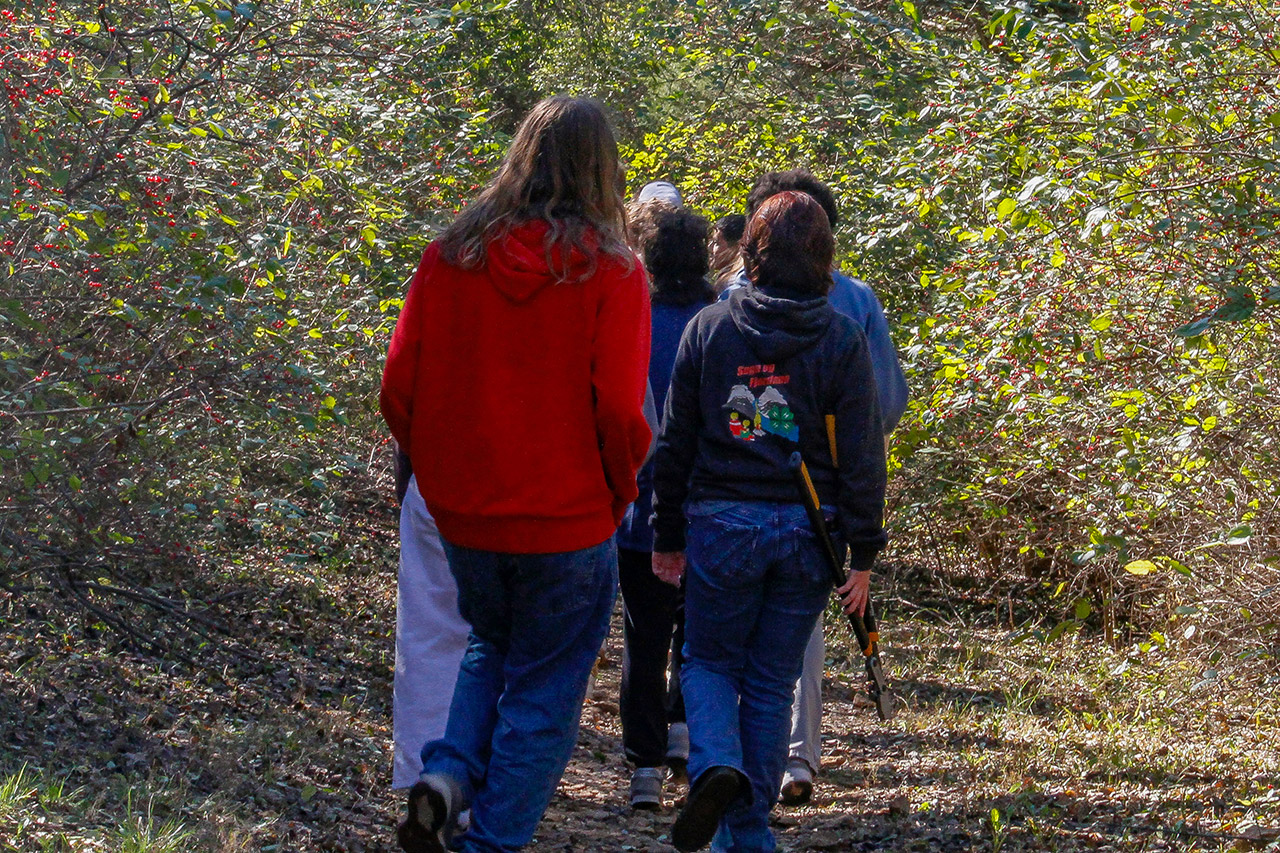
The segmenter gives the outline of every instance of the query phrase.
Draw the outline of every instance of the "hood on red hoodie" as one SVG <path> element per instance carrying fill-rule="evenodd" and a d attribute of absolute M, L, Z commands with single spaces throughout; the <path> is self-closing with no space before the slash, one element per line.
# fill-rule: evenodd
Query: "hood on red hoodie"
<path fill-rule="evenodd" d="M 535 220 L 517 226 L 505 235 L 494 240 L 488 246 L 486 268 L 490 279 L 499 292 L 517 304 L 527 302 L 545 287 L 562 280 L 575 281 L 588 277 L 594 265 L 593 259 L 577 247 L 559 241 L 548 254 L 545 239 L 551 226 L 544 220 Z M 587 232 L 587 242 L 594 242 L 594 232 Z M 568 263 L 564 263 L 564 253 L 568 250 Z M 567 277 L 562 279 L 556 273 L 567 273 Z"/>

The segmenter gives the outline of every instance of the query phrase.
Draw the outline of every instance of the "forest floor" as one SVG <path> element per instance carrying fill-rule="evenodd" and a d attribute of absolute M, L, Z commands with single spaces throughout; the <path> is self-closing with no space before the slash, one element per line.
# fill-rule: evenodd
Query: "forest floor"
<path fill-rule="evenodd" d="M 940 588 L 936 578 L 896 570 L 878 581 L 884 599 L 885 661 L 901 707 L 895 719 L 881 724 L 865 697 L 860 661 L 849 657 L 844 626 L 830 626 L 822 773 L 811 805 L 775 811 L 780 849 L 796 851 L 1205 850 L 1280 849 L 1280 679 L 1273 668 L 1207 664 L 1169 640 L 1114 650 L 1092 637 L 1070 636 L 1045 645 L 1028 626 L 1011 629 L 1003 606 L 981 605 L 982 594 Z M 200 601 L 216 603 L 230 630 L 184 646 L 195 666 L 126 648 L 92 619 L 0 590 L 0 851 L 377 851 L 390 849 L 402 797 L 389 789 L 392 636 L 394 625 L 394 530 L 372 522 L 341 563 L 247 567 L 197 590 Z M 531 849 L 537 851 L 667 851 L 673 805 L 656 814 L 632 814 L 624 802 L 629 770 L 622 761 L 616 700 L 621 638 L 613 631 L 582 719 L 580 743 Z"/>

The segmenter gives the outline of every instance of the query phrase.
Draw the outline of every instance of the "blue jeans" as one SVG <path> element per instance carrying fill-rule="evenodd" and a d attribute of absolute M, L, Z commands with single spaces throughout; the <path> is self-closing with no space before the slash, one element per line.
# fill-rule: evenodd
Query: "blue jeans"
<path fill-rule="evenodd" d="M 471 811 L 470 830 L 459 838 L 461 850 L 473 853 L 507 853 L 529 844 L 574 749 L 588 677 L 607 633 L 617 589 L 617 551 L 612 537 L 599 545 L 577 551 L 547 554 L 506 554 L 445 545 L 446 556 L 458 585 L 460 614 L 471 624 L 470 642 L 462 660 L 444 738 L 427 743 L 422 752 L 424 772 L 446 774 L 456 780 Z"/>
<path fill-rule="evenodd" d="M 804 649 L 832 587 L 829 570 L 801 505 L 763 502 L 701 501 L 688 506 L 685 658 L 682 681 L 691 745 L 689 772 L 694 781 L 708 768 L 728 765 L 744 773 L 751 785 L 730 805 L 711 846 L 722 853 L 756 853 L 777 849 L 767 817 L 776 799 L 786 763 L 794 686 L 801 671 Z"/>

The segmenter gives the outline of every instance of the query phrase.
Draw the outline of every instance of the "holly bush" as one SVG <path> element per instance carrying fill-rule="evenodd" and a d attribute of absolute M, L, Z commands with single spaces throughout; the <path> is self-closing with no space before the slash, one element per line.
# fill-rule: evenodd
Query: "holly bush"
<path fill-rule="evenodd" d="M 305 563 L 341 551 L 353 513 L 369 511 L 369 467 L 384 439 L 374 417 L 380 361 L 413 258 L 476 185 L 495 149 L 466 96 L 433 61 L 457 34 L 446 13 L 385 20 L 360 3 L 184 3 L 172 4 L 40 4 L 5 10 L 0 55 L 5 74 L 3 208 L 5 291 L 0 299 L 1 547 L 11 564 L 2 580 L 12 588 L 52 587 L 124 630 L 117 606 L 140 596 L 172 616 L 176 597 L 189 593 L 175 569 L 197 559 L 235 571 L 265 541 L 277 543 L 273 561 Z"/>

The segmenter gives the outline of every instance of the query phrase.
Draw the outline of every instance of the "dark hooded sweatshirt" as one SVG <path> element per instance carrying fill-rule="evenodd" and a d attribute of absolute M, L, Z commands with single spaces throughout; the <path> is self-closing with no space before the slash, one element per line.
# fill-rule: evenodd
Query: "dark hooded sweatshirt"
<path fill-rule="evenodd" d="M 608 539 L 637 491 L 635 476 L 647 453 L 651 433 L 641 410 L 646 388 L 650 330 L 648 291 L 642 265 L 598 254 L 594 273 L 582 281 L 556 282 L 543 244 L 548 224 L 535 220 L 490 244 L 484 266 L 465 270 L 442 261 L 437 243 L 428 247 L 412 282 L 391 342 L 382 381 L 381 410 L 397 442 L 408 450 L 420 491 L 445 540 L 456 545 L 507 553 L 552 553 L 587 548 Z M 571 280 L 590 267 L 588 257 L 575 253 L 568 258 Z"/>
<path fill-rule="evenodd" d="M 679 551 L 685 548 L 685 500 L 798 502 L 788 463 L 791 453 L 798 449 L 807 463 L 822 504 L 837 507 L 836 529 L 850 546 L 852 569 L 868 569 L 885 542 L 882 521 L 886 472 L 875 380 L 864 331 L 848 318 L 835 312 L 825 298 L 745 288 L 700 312 L 685 329 L 675 363 L 655 457 L 655 551 Z M 835 466 L 825 415 L 834 415 Z"/>

